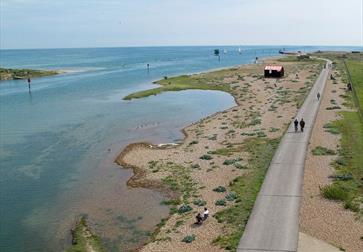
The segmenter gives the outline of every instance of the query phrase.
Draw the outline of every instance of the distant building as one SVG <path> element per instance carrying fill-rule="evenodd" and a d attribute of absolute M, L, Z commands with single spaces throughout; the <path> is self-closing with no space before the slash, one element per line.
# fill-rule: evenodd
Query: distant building
<path fill-rule="evenodd" d="M 266 65 L 264 69 L 264 76 L 266 77 L 270 77 L 279 78 L 284 76 L 284 68 L 283 66 L 275 65 Z"/>

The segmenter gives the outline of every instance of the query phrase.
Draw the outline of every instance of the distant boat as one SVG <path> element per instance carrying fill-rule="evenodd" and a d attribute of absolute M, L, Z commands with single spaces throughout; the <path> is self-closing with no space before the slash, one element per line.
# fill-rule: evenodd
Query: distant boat
<path fill-rule="evenodd" d="M 227 50 L 225 48 L 224 50 L 224 54 L 227 54 Z"/>
<path fill-rule="evenodd" d="M 242 54 L 242 52 L 241 48 L 238 48 L 238 53 L 241 54 Z"/>

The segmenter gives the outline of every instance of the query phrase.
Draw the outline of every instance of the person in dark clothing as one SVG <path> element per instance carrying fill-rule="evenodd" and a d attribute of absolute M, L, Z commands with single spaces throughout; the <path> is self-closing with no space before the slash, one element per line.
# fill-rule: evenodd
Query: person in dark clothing
<path fill-rule="evenodd" d="M 203 218 L 201 214 L 199 212 L 196 217 L 196 223 L 194 224 L 202 224 L 203 220 Z"/>
<path fill-rule="evenodd" d="M 318 91 L 317 96 L 318 102 L 320 98 L 320 93 Z"/>
<path fill-rule="evenodd" d="M 303 132 L 305 124 L 304 120 L 302 119 L 301 118 L 300 123 L 301 132 Z"/>
<path fill-rule="evenodd" d="M 294 124 L 295 128 L 295 132 L 299 131 L 298 130 L 298 125 L 299 123 L 297 119 L 295 119 Z"/>

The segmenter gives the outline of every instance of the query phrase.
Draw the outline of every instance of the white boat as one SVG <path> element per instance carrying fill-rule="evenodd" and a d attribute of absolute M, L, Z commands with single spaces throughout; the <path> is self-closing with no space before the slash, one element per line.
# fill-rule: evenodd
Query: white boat
<path fill-rule="evenodd" d="M 241 54 L 242 54 L 242 52 L 241 48 L 238 48 L 238 53 Z"/>
<path fill-rule="evenodd" d="M 224 50 L 224 54 L 227 54 L 227 50 L 225 48 Z"/>

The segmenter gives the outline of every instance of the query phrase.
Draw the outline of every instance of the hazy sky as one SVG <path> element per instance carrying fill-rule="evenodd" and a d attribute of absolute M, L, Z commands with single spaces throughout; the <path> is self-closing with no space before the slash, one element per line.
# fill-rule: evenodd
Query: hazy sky
<path fill-rule="evenodd" d="M 1 30 L 0 43 L 0 48 L 48 48 L 81 47 L 137 46 L 180 45 L 330 45 L 362 45 L 362 19 L 363 13 L 362 0 L 180 0 L 0 0 L 0 26 Z"/>

